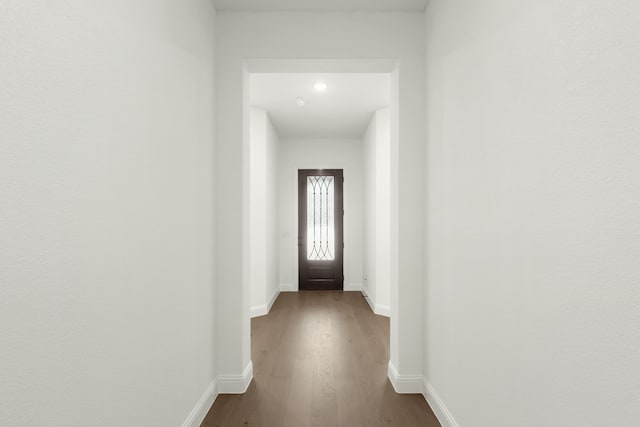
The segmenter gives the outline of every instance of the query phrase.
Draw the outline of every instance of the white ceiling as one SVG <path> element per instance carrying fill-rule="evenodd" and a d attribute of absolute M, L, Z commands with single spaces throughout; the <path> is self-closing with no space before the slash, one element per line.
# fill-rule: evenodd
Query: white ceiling
<path fill-rule="evenodd" d="M 353 11 L 357 10 L 364 11 L 423 11 L 429 0 L 214 0 L 216 9 L 222 11 Z"/>
<path fill-rule="evenodd" d="M 390 74 L 280 74 L 250 74 L 250 105 L 266 110 L 281 139 L 344 138 L 362 138 L 375 111 L 390 105 Z M 328 84 L 328 89 L 322 93 L 317 92 L 313 86 L 318 80 Z M 307 104 L 300 108 L 296 103 L 297 97 L 303 97 Z"/>

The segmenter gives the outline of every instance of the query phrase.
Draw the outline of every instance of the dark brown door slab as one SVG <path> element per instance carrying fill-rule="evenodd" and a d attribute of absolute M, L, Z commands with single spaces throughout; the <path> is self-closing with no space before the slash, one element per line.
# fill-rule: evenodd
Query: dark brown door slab
<path fill-rule="evenodd" d="M 343 270 L 343 254 L 344 250 L 343 223 L 344 212 L 343 207 L 343 169 L 322 169 L 318 170 L 299 170 L 298 176 L 299 232 L 298 242 L 299 262 L 299 290 L 343 290 L 344 281 Z"/>

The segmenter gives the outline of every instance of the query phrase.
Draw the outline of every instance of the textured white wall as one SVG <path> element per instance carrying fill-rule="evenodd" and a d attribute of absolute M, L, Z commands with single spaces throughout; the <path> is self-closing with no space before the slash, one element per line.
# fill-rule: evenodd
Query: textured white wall
<path fill-rule="evenodd" d="M 375 306 L 377 277 L 376 272 L 376 189 L 376 149 L 377 131 L 376 114 L 374 114 L 363 138 L 363 152 L 364 198 L 363 223 L 364 227 L 363 240 L 363 289 L 373 310 Z"/>
<path fill-rule="evenodd" d="M 244 159 L 243 125 L 247 118 L 243 112 L 243 92 L 248 86 L 248 74 L 243 75 L 243 61 L 256 58 L 377 59 L 383 58 L 397 60 L 400 68 L 392 74 L 392 85 L 397 88 L 392 104 L 398 114 L 392 114 L 392 139 L 396 144 L 391 156 L 397 176 L 392 183 L 394 223 L 399 226 L 392 230 L 392 245 L 398 242 L 392 265 L 393 291 L 391 297 L 392 318 L 391 323 L 391 357 L 401 374 L 416 375 L 422 372 L 422 283 L 423 277 L 424 139 L 424 17 L 422 13 L 340 13 L 217 13 L 216 24 L 216 65 L 218 118 L 217 147 L 217 171 L 220 183 L 218 187 L 217 236 L 219 248 L 217 260 L 219 334 L 220 340 L 218 360 L 221 372 L 236 375 L 243 372 L 250 360 L 250 338 L 248 285 L 243 282 L 243 260 L 248 243 L 241 238 L 245 221 L 240 212 L 249 204 L 243 187 Z"/>
<path fill-rule="evenodd" d="M 298 290 L 298 169 L 344 169 L 345 184 L 343 189 L 345 215 L 344 220 L 344 237 L 345 241 L 344 262 L 344 290 L 360 290 L 362 285 L 363 243 L 363 153 L 361 140 L 312 140 L 283 140 L 280 145 L 279 203 L 280 257 L 280 277 L 281 289 L 285 291 Z"/>
<path fill-rule="evenodd" d="M 267 199 L 265 213 L 268 228 L 266 245 L 267 261 L 266 275 L 267 279 L 265 295 L 265 304 L 269 305 L 273 300 L 274 293 L 279 292 L 280 285 L 279 274 L 279 206 L 279 174 L 280 170 L 279 159 L 279 147 L 280 139 L 271 121 L 267 114 L 267 150 L 266 161 L 267 165 L 266 184 Z"/>
<path fill-rule="evenodd" d="M 251 206 L 250 215 L 250 274 L 251 312 L 253 316 L 265 314 L 275 292 L 279 289 L 278 266 L 278 190 L 278 152 L 279 138 L 266 111 L 258 108 L 251 108 L 250 115 L 250 202 Z"/>
<path fill-rule="evenodd" d="M 640 417 L 640 231 L 640 4 L 636 1 L 492 1 L 432 0 L 427 9 L 428 175 L 426 333 L 425 369 L 429 380 L 461 426 L 487 427 L 514 426 L 633 426 Z"/>
<path fill-rule="evenodd" d="M 364 284 L 370 301 L 376 313 L 386 315 L 390 314 L 391 254 L 391 154 L 390 108 L 378 110 L 374 115 L 363 139 L 364 148 L 365 198 L 364 223 L 365 227 L 364 238 L 365 243 L 364 274 L 367 278 Z"/>
<path fill-rule="evenodd" d="M 264 304 L 266 285 L 266 219 L 264 215 L 267 195 L 266 190 L 266 126 L 267 116 L 266 111 L 256 108 L 250 108 L 250 153 L 249 158 L 250 190 L 250 231 L 250 269 L 249 274 L 251 306 L 253 312 L 255 308 Z"/>
<path fill-rule="evenodd" d="M 391 301 L 391 267 L 390 263 L 391 255 L 391 152 L 391 112 L 389 107 L 376 112 L 377 119 L 376 131 L 377 135 L 376 160 L 376 228 L 376 259 L 378 260 L 377 273 L 376 312 L 383 314 L 389 314 Z"/>
<path fill-rule="evenodd" d="M 175 2 L 76 1 L 30 2 L 8 0 L 0 5 L 0 300 L 0 426 L 181 426 L 214 377 L 213 282 L 213 86 L 213 10 L 209 1 Z"/>

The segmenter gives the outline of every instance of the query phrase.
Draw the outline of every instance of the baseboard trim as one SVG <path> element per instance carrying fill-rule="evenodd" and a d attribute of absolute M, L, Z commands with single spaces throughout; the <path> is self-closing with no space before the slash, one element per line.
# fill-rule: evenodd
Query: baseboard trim
<path fill-rule="evenodd" d="M 424 377 L 423 390 L 423 394 L 427 402 L 443 427 L 459 427 L 459 424 L 455 420 L 453 416 L 428 380 Z"/>
<path fill-rule="evenodd" d="M 255 306 L 251 307 L 250 312 L 250 317 L 253 318 L 263 316 L 269 313 L 266 305 L 258 305 L 260 306 Z"/>
<path fill-rule="evenodd" d="M 275 301 L 281 292 L 280 288 L 277 288 L 271 298 L 267 303 L 267 304 L 251 307 L 251 311 L 250 314 L 251 318 L 267 315 L 270 311 Z"/>
<path fill-rule="evenodd" d="M 385 305 L 375 304 L 375 309 L 373 310 L 375 314 L 382 315 L 380 316 L 390 317 L 390 307 Z"/>
<path fill-rule="evenodd" d="M 216 399 L 218 394 L 218 382 L 216 378 L 209 385 L 181 427 L 200 427 L 200 426 Z"/>
<path fill-rule="evenodd" d="M 362 283 L 348 283 L 344 285 L 343 290 L 346 291 L 352 292 L 353 291 L 359 291 L 361 292 L 363 288 L 362 285 Z"/>
<path fill-rule="evenodd" d="M 361 292 L 366 301 L 370 307 L 373 313 L 375 314 L 375 304 L 371 299 L 367 293 L 366 289 L 363 287 L 361 290 Z"/>
<path fill-rule="evenodd" d="M 388 377 L 396 393 L 403 394 L 422 394 L 424 387 L 424 379 L 423 375 L 401 375 L 391 361 L 389 361 L 388 368 Z"/>
<path fill-rule="evenodd" d="M 241 375 L 222 375 L 218 376 L 218 386 L 219 394 L 242 394 L 246 392 L 253 378 L 253 366 L 252 361 L 250 361 Z"/>
<path fill-rule="evenodd" d="M 297 292 L 299 291 L 298 286 L 297 284 L 280 284 L 280 291 L 283 292 Z"/>
<path fill-rule="evenodd" d="M 253 365 L 251 360 L 241 375 L 221 375 L 217 377 L 211 382 L 187 418 L 182 425 L 182 427 L 200 427 L 219 394 L 242 394 L 246 392 L 253 378 Z"/>
<path fill-rule="evenodd" d="M 370 298 L 364 285 L 360 290 L 369 305 L 371 309 L 374 314 L 386 317 L 390 317 L 391 312 L 390 307 L 391 306 L 377 304 Z"/>
<path fill-rule="evenodd" d="M 276 288 L 268 303 L 267 308 L 267 314 L 271 310 L 280 293 L 280 287 Z"/>

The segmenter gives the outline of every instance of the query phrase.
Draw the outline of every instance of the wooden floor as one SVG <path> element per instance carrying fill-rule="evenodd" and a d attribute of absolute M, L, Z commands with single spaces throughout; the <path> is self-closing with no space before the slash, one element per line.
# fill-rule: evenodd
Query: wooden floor
<path fill-rule="evenodd" d="M 389 358 L 389 319 L 373 314 L 360 292 L 347 292 L 317 291 L 313 292 L 281 293 L 268 316 L 252 319 L 252 358 L 254 365 L 254 380 L 244 395 L 219 395 L 201 426 L 240 426 L 291 427 L 376 426 L 441 426 L 421 395 L 396 395 L 387 377 L 387 366 Z"/>

